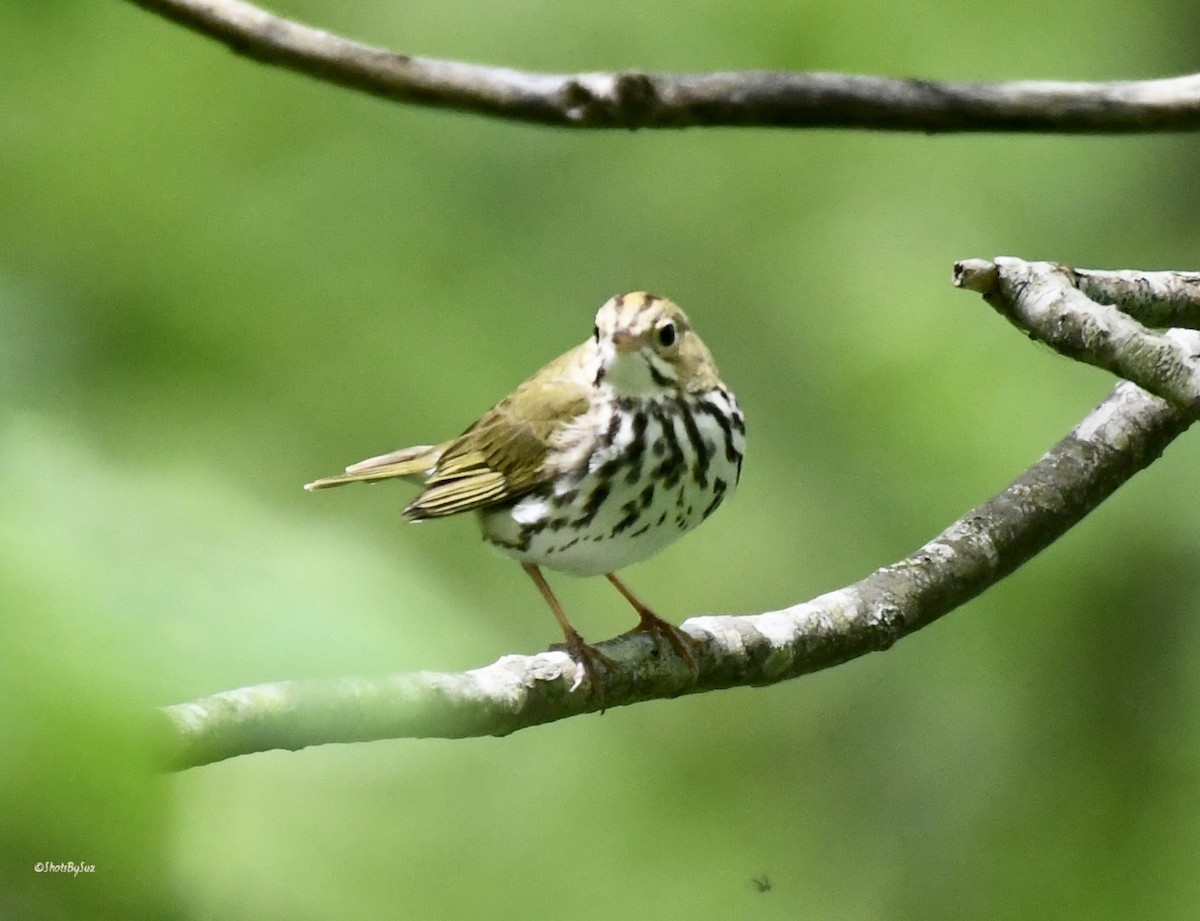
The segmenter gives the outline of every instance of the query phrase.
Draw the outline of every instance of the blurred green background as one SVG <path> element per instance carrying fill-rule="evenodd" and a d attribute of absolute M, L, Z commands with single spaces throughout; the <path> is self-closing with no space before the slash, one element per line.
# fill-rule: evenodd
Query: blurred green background
<path fill-rule="evenodd" d="M 768 130 L 572 133 L 400 106 L 256 64 L 127 3 L 58 0 L 0 5 L 0 702 L 0 916 L 7 918 L 835 918 L 1193 918 L 1200 898 L 1200 511 L 1194 497 L 1200 446 L 1188 436 L 1056 546 L 984 597 L 891 650 L 797 682 L 620 709 L 495 740 L 387 742 L 250 756 L 168 777 L 147 767 L 144 722 L 154 707 L 264 680 L 474 667 L 555 641 L 558 628 L 517 566 L 482 547 L 470 519 L 407 527 L 398 515 L 411 490 L 399 485 L 308 496 L 300 484 L 370 454 L 455 433 L 541 363 L 587 336 L 595 308 L 615 291 L 649 288 L 689 310 L 749 415 L 749 456 L 739 496 L 698 533 L 626 575 L 668 618 L 774 609 L 852 581 L 910 551 L 1017 475 L 1105 395 L 1112 380 L 1033 345 L 948 279 L 956 258 L 1009 254 L 1095 267 L 1200 268 L 1197 137 L 1077 138 L 894 135 Z M 1195 69 L 1196 12 L 1188 2 L 806 3 L 333 3 L 292 0 L 273 9 L 394 50 L 535 69 L 818 69 L 946 79 L 1114 79 L 1171 75 Z M 629 627 L 631 613 L 602 581 L 551 580 L 583 633 L 597 640 Z M 38 860 L 93 864 L 81 875 L 35 873 Z"/>

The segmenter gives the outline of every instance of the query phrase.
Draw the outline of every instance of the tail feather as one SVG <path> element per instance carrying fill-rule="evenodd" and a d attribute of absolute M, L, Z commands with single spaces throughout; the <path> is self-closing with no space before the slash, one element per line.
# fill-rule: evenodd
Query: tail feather
<path fill-rule="evenodd" d="M 305 489 L 310 491 L 338 486 L 356 482 L 371 482 L 388 479 L 399 478 L 418 483 L 422 482 L 436 463 L 444 447 L 423 445 L 403 449 L 363 460 L 348 467 L 344 474 L 319 479 L 305 485 Z"/>

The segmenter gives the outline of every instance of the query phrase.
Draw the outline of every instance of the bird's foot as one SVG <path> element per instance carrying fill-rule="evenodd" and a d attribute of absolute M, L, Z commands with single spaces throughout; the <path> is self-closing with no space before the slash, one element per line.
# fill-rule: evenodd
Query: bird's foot
<path fill-rule="evenodd" d="M 608 580 L 637 612 L 640 620 L 638 625 L 622 636 L 626 636 L 638 633 L 650 633 L 658 645 L 660 640 L 665 639 L 680 658 L 687 664 L 694 680 L 699 676 L 699 669 L 695 653 L 702 647 L 699 641 L 659 617 L 618 578 L 614 573 L 610 572 L 605 574 Z"/>
<path fill-rule="evenodd" d="M 618 662 L 584 641 L 578 632 L 572 631 L 565 634 L 565 642 L 554 644 L 549 648 L 567 652 L 580 666 L 574 681 L 568 691 L 573 692 L 577 690 L 586 676 L 590 683 L 602 714 L 605 709 L 603 671 L 617 671 L 620 667 Z"/>
<path fill-rule="evenodd" d="M 701 643 L 690 635 L 667 621 L 659 617 L 644 605 L 636 606 L 639 614 L 639 624 L 622 635 L 626 636 L 641 633 L 649 633 L 658 642 L 664 639 L 680 658 L 686 663 L 694 679 L 699 675 L 699 669 L 696 654 L 700 649 Z"/>

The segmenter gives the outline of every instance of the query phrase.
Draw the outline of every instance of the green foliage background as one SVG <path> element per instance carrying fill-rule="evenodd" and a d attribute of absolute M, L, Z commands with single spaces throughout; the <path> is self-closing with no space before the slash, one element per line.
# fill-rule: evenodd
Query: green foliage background
<path fill-rule="evenodd" d="M 1198 268 L 1197 137 L 1076 138 L 906 135 L 772 130 L 570 133 L 394 105 L 250 62 L 128 4 L 58 0 L 0 5 L 0 623 L 0 916 L 47 918 L 892 918 L 1192 918 L 1200 895 L 1200 533 L 1194 436 L 1185 439 L 1059 544 L 984 597 L 892 650 L 788 685 L 637 706 L 493 740 L 388 742 L 251 756 L 169 777 L 149 769 L 144 723 L 155 706 L 271 679 L 467 668 L 553 642 L 557 627 L 517 567 L 481 547 L 471 520 L 403 526 L 403 486 L 306 495 L 299 485 L 371 453 L 452 434 L 544 361 L 585 337 L 597 306 L 616 290 L 654 289 L 688 309 L 749 414 L 750 452 L 741 493 L 707 527 L 628 576 L 666 617 L 771 610 L 847 583 L 911 550 L 1013 478 L 1103 397 L 1112 380 L 1034 346 L 948 279 L 955 258 L 1009 254 L 1097 267 Z M 535 69 L 819 69 L 947 79 L 1112 79 L 1171 75 L 1194 69 L 1195 14 L 1188 3 L 696 3 L 288 3 L 275 10 L 395 50 Z M 630 613 L 603 583 L 554 581 L 584 635 L 599 639 L 629 627 Z M 91 874 L 36 874 L 36 861 L 91 863 Z"/>

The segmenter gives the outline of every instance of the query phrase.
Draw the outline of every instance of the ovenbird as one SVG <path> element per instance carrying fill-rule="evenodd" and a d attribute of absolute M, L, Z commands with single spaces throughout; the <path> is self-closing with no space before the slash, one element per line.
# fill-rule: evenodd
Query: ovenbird
<path fill-rule="evenodd" d="M 540 572 L 540 566 L 584 576 L 605 575 L 640 615 L 637 629 L 665 639 L 694 670 L 688 638 L 642 603 L 615 575 L 615 571 L 653 555 L 707 518 L 734 490 L 740 479 L 745 439 L 744 418 L 732 392 L 724 385 L 709 352 L 678 305 L 651 294 L 639 292 L 615 296 L 599 307 L 592 337 L 542 368 L 456 438 L 439 444 L 406 448 L 353 464 L 344 474 L 308 483 L 307 490 L 400 477 L 423 485 L 423 490 L 403 511 L 414 522 L 476 510 L 484 540 L 519 561 L 535 583 L 562 627 L 568 650 L 587 676 L 604 706 L 597 665 L 614 666 L 613 660 L 583 642 Z"/>

